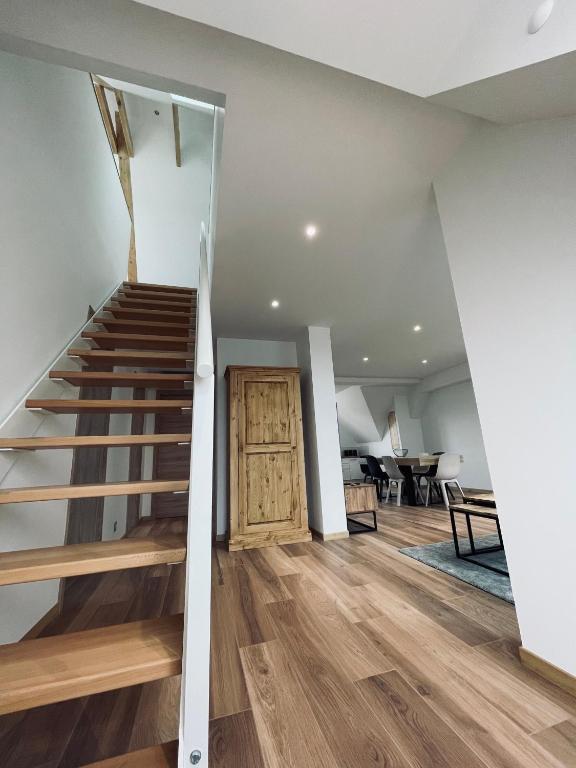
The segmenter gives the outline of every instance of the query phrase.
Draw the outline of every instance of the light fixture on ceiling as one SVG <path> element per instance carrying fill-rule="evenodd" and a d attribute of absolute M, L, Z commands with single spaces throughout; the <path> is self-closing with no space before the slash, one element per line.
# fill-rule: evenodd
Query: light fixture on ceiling
<path fill-rule="evenodd" d="M 555 0 L 544 0 L 533 12 L 529 20 L 527 30 L 529 34 L 536 34 L 544 26 L 550 17 L 554 8 Z"/>
<path fill-rule="evenodd" d="M 427 359 L 423 359 L 422 362 L 423 365 L 427 365 L 428 364 L 428 360 Z"/>
<path fill-rule="evenodd" d="M 413 331 L 417 333 L 421 331 L 422 330 L 422 326 L 418 324 L 413 327 Z"/>
<path fill-rule="evenodd" d="M 369 358 L 365 356 L 364 358 L 363 356 L 363 362 L 368 362 L 369 360 Z"/>
<path fill-rule="evenodd" d="M 278 300 L 276 299 L 275 299 L 270 302 L 270 306 L 275 309 L 279 307 L 280 304 Z"/>
<path fill-rule="evenodd" d="M 313 239 L 317 236 L 318 232 L 318 228 L 317 225 L 313 224 L 308 224 L 305 228 L 305 234 L 308 240 L 309 239 Z"/>

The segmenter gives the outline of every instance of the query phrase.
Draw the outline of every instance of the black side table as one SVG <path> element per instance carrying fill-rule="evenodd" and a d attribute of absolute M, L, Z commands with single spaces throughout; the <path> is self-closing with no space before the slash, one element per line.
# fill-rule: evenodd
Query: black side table
<path fill-rule="evenodd" d="M 478 560 L 477 555 L 493 552 L 503 551 L 504 547 L 497 510 L 494 501 L 483 501 L 478 504 L 478 500 L 469 500 L 465 498 L 463 504 L 451 505 L 449 509 L 456 556 L 460 559 L 468 561 L 502 575 L 509 576 L 508 571 Z M 499 543 L 493 546 L 485 547 L 477 547 L 474 540 L 471 518 L 476 517 L 493 520 L 496 524 Z M 460 514 L 465 517 L 470 549 L 469 553 L 463 553 L 460 548 L 456 525 L 456 514 Z"/>

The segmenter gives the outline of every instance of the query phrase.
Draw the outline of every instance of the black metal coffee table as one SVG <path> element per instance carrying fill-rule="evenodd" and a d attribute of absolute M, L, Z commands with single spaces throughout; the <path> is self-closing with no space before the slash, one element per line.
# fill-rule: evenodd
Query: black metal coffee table
<path fill-rule="evenodd" d="M 496 552 L 504 550 L 503 541 L 495 501 L 491 499 L 465 496 L 462 504 L 450 505 L 449 509 L 456 556 L 460 559 L 468 561 L 502 575 L 509 576 L 508 571 L 497 567 L 477 559 L 478 555 Z M 485 547 L 476 547 L 472 526 L 471 517 L 494 520 L 496 527 L 499 543 L 493 546 Z M 465 517 L 470 549 L 468 553 L 462 553 L 457 533 L 456 520 L 457 513 Z"/>

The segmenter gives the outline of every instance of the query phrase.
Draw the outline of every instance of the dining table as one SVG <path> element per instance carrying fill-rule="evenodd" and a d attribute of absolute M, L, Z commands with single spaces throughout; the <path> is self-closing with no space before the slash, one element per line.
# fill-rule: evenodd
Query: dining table
<path fill-rule="evenodd" d="M 414 467 L 429 468 L 438 464 L 441 455 L 422 454 L 421 455 L 400 457 L 396 456 L 392 457 L 404 475 L 406 479 L 405 485 L 407 501 L 410 506 L 417 506 L 417 501 L 414 480 Z M 464 459 L 461 455 L 461 463 Z M 383 458 L 382 456 L 379 461 L 382 462 Z"/>

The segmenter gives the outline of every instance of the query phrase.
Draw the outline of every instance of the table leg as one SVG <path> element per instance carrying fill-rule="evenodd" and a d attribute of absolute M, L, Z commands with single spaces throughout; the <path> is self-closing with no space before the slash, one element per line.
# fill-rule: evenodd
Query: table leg
<path fill-rule="evenodd" d="M 401 466 L 400 468 L 405 477 L 406 496 L 409 506 L 416 506 L 417 504 L 416 495 L 414 485 L 414 478 L 412 466 Z"/>
<path fill-rule="evenodd" d="M 461 557 L 460 552 L 458 537 L 454 511 L 450 508 L 450 517 L 454 543 L 456 555 L 459 559 Z"/>
<path fill-rule="evenodd" d="M 476 552 L 474 539 L 470 516 L 469 514 L 465 514 L 466 522 L 469 538 L 471 553 L 473 554 Z"/>

